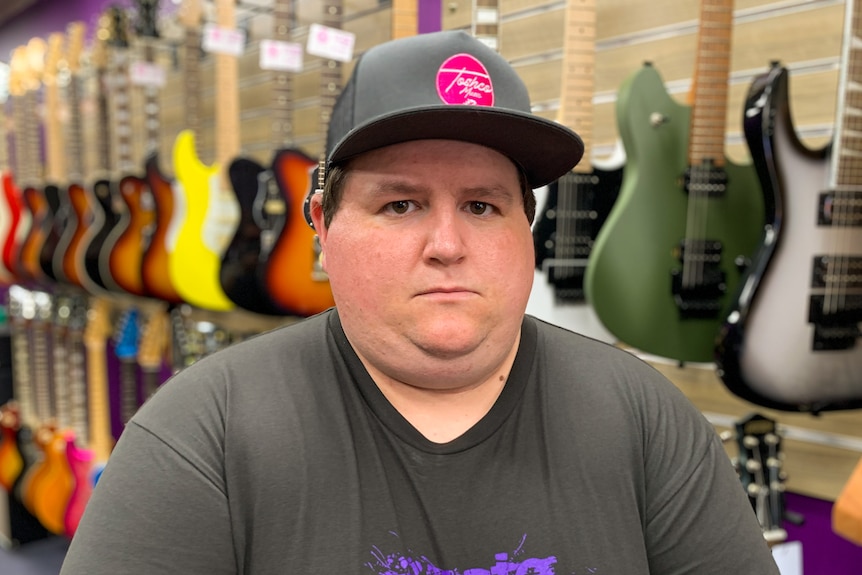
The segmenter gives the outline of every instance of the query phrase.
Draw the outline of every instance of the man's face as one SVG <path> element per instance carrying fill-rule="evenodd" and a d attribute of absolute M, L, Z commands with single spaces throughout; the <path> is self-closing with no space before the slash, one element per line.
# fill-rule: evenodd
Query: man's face
<path fill-rule="evenodd" d="M 474 375 L 493 371 L 515 343 L 532 284 L 534 251 L 529 223 L 525 215 L 518 173 L 513 163 L 498 152 L 474 144 L 444 140 L 425 140 L 399 144 L 366 153 L 351 162 L 341 205 L 326 230 L 319 209 L 313 209 L 321 239 L 325 266 L 346 334 L 361 356 L 392 378 L 415 385 L 453 388 Z"/>

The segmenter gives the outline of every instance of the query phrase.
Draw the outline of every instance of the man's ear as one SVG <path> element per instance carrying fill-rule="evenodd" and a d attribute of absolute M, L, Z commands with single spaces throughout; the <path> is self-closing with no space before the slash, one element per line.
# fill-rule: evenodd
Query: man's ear
<path fill-rule="evenodd" d="M 324 221 L 324 217 L 322 203 L 322 199 L 323 193 L 315 192 L 310 195 L 308 202 L 308 211 L 312 226 L 320 238 L 321 243 L 324 243 L 327 230 Z"/>

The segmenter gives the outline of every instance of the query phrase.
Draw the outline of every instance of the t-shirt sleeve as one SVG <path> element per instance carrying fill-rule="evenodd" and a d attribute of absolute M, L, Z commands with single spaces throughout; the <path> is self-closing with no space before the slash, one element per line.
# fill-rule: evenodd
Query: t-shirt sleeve
<path fill-rule="evenodd" d="M 645 445 L 647 503 L 645 528 L 651 572 L 666 575 L 695 574 L 699 575 L 736 573 L 777 575 L 779 572 L 741 483 L 713 427 L 680 391 L 658 374 L 655 388 L 648 392 L 647 408 Z"/>
<path fill-rule="evenodd" d="M 181 573 L 206 575 L 233 574 L 237 572 L 223 468 L 223 457 L 216 417 L 206 414 L 218 409 L 208 398 L 185 393 L 173 381 L 151 399 L 159 408 L 146 405 L 125 428 L 93 493 L 68 551 L 61 571 L 61 575 L 152 575 Z M 194 382 L 182 382 L 193 387 Z"/>

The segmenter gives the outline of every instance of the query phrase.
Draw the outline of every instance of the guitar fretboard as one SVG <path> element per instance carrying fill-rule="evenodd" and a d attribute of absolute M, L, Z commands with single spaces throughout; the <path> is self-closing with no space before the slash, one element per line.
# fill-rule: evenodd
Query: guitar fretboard
<path fill-rule="evenodd" d="M 285 71 L 277 71 L 273 73 L 272 108 L 275 120 L 272 125 L 273 149 L 288 148 L 293 145 L 293 80 L 292 73 Z M 273 9 L 273 38 L 278 41 L 289 42 L 291 37 L 290 33 L 293 25 L 296 20 L 296 11 L 295 0 L 276 0 Z"/>
<path fill-rule="evenodd" d="M 320 128 L 323 142 L 325 142 L 332 111 L 335 102 L 341 90 L 341 62 L 331 59 L 323 59 L 320 77 Z M 342 16 L 343 8 L 341 0 L 324 3 L 322 10 L 322 25 L 332 28 L 340 29 L 342 25 Z M 322 160 L 326 152 L 324 148 L 321 153 Z"/>
<path fill-rule="evenodd" d="M 842 56 L 844 64 L 841 72 L 839 84 L 838 119 L 836 123 L 836 132 L 833 145 L 831 187 L 834 190 L 858 189 L 862 181 L 862 15 L 860 11 L 861 0 L 848 0 L 846 4 L 844 40 Z"/>
<path fill-rule="evenodd" d="M 587 173 L 592 169 L 590 162 L 593 132 L 593 106 L 596 22 L 596 11 L 595 0 L 586 0 L 577 2 L 567 2 L 565 12 L 560 108 L 558 117 L 560 123 L 576 131 L 582 138 L 584 145 L 584 159 L 574 168 L 574 172 Z"/>
<path fill-rule="evenodd" d="M 188 129 L 192 130 L 196 135 L 200 133 L 200 67 L 199 63 L 201 47 L 200 48 L 201 38 L 199 29 L 195 26 L 190 26 L 185 29 L 184 61 L 183 59 L 184 77 L 185 123 Z"/>
<path fill-rule="evenodd" d="M 696 55 L 696 68 L 693 81 L 692 92 L 693 101 L 690 137 L 689 158 L 691 165 L 697 165 L 709 160 L 718 167 L 724 164 L 724 138 L 726 121 L 731 49 L 731 35 L 733 20 L 733 0 L 701 0 L 700 22 Z"/>
<path fill-rule="evenodd" d="M 70 114 L 67 131 L 66 147 L 69 155 L 69 179 L 74 182 L 81 182 L 83 177 L 84 163 L 82 149 L 80 142 L 82 137 L 82 131 L 80 109 L 80 80 L 77 75 L 73 75 L 70 79 L 67 88 L 67 97 Z"/>

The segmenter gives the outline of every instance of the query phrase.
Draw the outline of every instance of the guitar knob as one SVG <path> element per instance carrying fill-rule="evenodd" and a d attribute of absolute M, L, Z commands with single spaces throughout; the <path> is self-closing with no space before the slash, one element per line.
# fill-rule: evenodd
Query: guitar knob
<path fill-rule="evenodd" d="M 669 117 L 659 112 L 653 112 L 650 116 L 650 124 L 654 129 L 669 121 Z"/>

